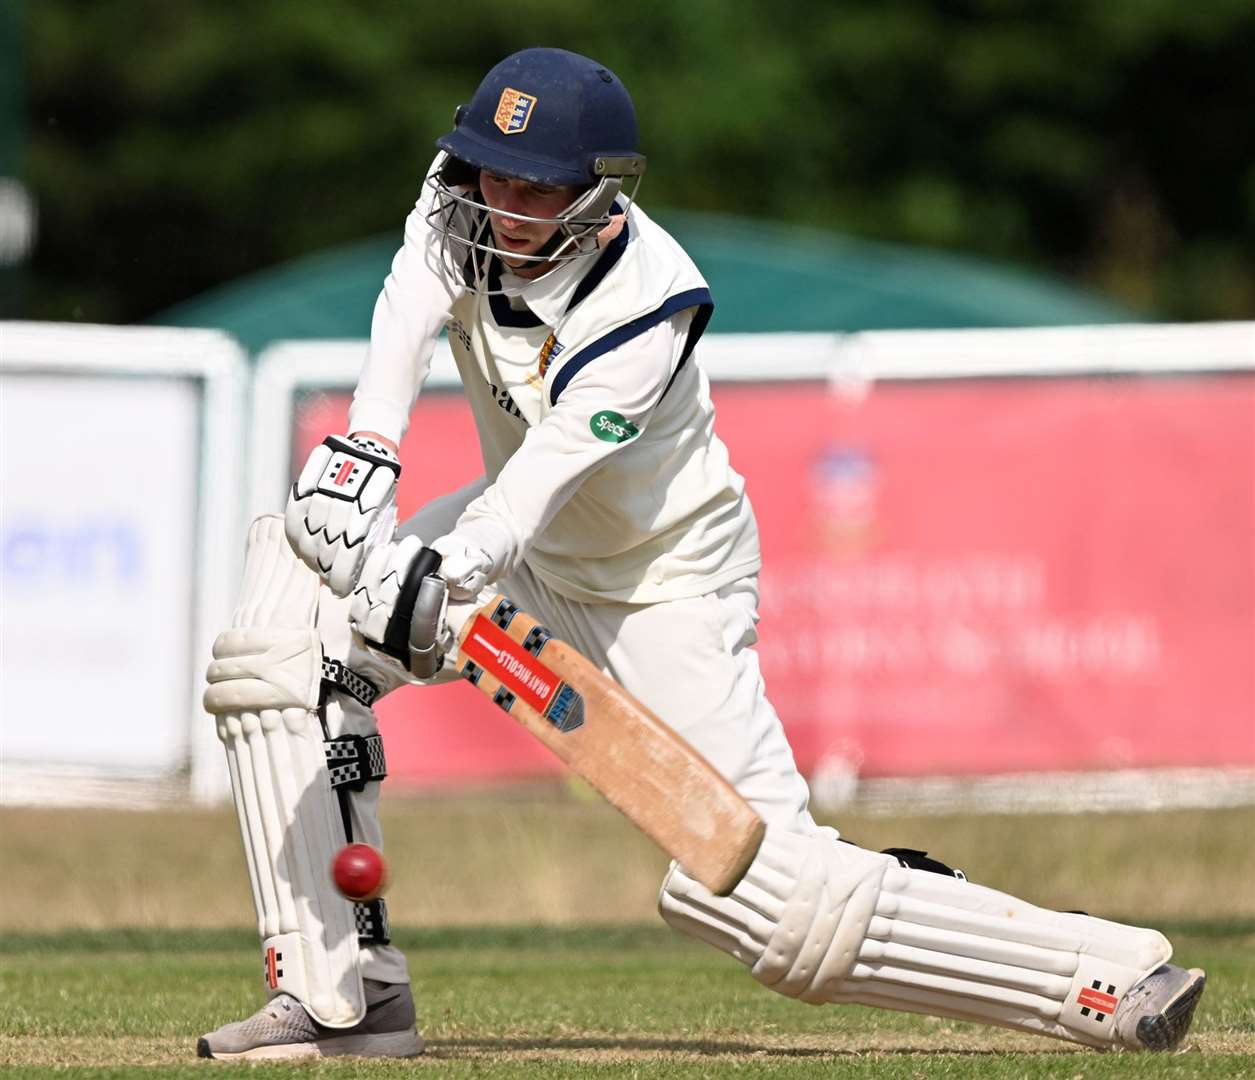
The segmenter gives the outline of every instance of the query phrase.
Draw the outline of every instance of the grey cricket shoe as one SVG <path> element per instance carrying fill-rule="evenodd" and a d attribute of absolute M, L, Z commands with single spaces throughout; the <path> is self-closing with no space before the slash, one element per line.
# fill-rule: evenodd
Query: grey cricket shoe
<path fill-rule="evenodd" d="M 1167 1051 L 1177 1048 L 1189 1030 L 1194 1011 L 1203 992 L 1206 976 L 1201 969 L 1185 969 L 1165 963 L 1132 988 L 1120 1003 L 1114 1018 L 1114 1032 L 1117 1042 L 1130 1049 L 1158 1051 Z"/>
<path fill-rule="evenodd" d="M 286 1059 L 349 1055 L 373 1057 L 413 1057 L 422 1053 L 424 1045 L 415 1028 L 415 1009 L 410 985 L 364 980 L 367 1013 L 358 1025 L 343 1029 L 325 1027 L 313 1020 L 300 1003 L 289 994 L 278 994 L 248 1019 L 227 1024 L 197 1040 L 198 1057 L 221 1059 Z"/>

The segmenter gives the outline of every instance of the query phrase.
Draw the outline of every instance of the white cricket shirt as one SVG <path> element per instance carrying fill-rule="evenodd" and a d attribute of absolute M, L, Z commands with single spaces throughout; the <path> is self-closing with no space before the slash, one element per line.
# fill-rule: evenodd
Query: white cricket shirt
<path fill-rule="evenodd" d="M 692 354 L 713 308 L 705 280 L 677 243 L 634 205 L 621 232 L 597 255 L 574 261 L 531 283 L 494 267 L 490 288 L 504 288 L 505 295 L 480 295 L 451 285 L 439 267 L 439 239 L 426 220 L 430 196 L 425 194 L 407 220 L 405 239 L 375 308 L 370 346 L 350 412 L 350 431 L 371 430 L 399 441 L 429 365 L 435 340 L 444 326 L 475 418 L 488 485 L 459 518 L 454 533 L 493 556 L 495 577 L 510 573 L 522 560 L 550 588 L 575 600 L 646 602 L 700 595 L 760 569 L 757 529 L 742 478 L 731 468 L 725 446 L 715 434 L 708 381 Z"/>

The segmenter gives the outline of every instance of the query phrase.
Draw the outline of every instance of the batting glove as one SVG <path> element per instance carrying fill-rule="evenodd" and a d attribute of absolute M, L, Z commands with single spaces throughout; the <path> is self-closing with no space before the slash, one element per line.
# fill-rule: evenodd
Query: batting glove
<path fill-rule="evenodd" d="M 391 539 L 396 527 L 395 493 L 401 467 L 395 454 L 379 442 L 360 436 L 349 437 L 329 436 L 312 453 L 292 488 L 285 512 L 285 534 L 298 557 L 318 574 L 337 596 L 349 596 L 357 583 L 368 550 Z"/>
<path fill-rule="evenodd" d="M 440 574 L 447 581 L 451 597 L 456 600 L 467 600 L 475 598 L 496 575 L 496 568 L 500 560 L 485 550 L 477 538 L 469 540 L 455 531 L 434 541 L 432 547 L 442 558 Z"/>
<path fill-rule="evenodd" d="M 367 555 L 350 607 L 350 622 L 361 634 L 367 646 L 397 660 L 418 678 L 431 678 L 441 669 L 445 651 L 451 646 L 452 636 L 447 623 L 448 587 L 438 572 L 441 557 L 412 535 L 375 548 Z"/>

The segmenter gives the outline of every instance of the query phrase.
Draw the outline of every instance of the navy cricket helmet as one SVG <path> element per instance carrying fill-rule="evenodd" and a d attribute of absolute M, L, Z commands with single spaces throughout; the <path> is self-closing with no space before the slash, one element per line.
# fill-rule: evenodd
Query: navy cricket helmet
<path fill-rule="evenodd" d="M 530 48 L 514 54 L 497 64 L 482 81 L 469 104 L 456 111 L 454 131 L 438 139 L 436 145 L 464 163 L 506 176 L 554 186 L 590 184 L 609 174 L 636 175 L 643 171 L 644 161 L 637 152 L 638 133 L 633 103 L 622 83 L 609 69 L 584 56 L 556 48 Z"/>
<path fill-rule="evenodd" d="M 646 159 L 637 151 L 638 133 L 632 98 L 614 73 L 590 58 L 557 48 L 531 48 L 513 54 L 496 65 L 481 82 L 470 103 L 457 108 L 453 131 L 436 140 L 446 158 L 430 180 L 437 193 L 428 219 L 444 238 L 446 268 L 471 289 L 483 292 L 490 256 L 511 254 L 495 249 L 488 223 L 489 210 L 478 190 L 479 171 L 554 187 L 570 185 L 579 189 L 575 198 L 556 218 L 527 219 L 557 225 L 554 241 L 539 255 L 515 258 L 555 264 L 596 253 L 596 234 L 630 203 L 645 169 Z M 626 179 L 634 179 L 631 191 L 615 206 Z"/>

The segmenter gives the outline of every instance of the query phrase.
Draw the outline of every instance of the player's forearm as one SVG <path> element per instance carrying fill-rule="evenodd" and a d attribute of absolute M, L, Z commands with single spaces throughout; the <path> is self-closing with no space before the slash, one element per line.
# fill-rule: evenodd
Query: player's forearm
<path fill-rule="evenodd" d="M 643 434 L 671 370 L 674 332 L 668 324 L 608 356 L 603 366 L 591 365 L 568 385 L 554 410 L 530 431 L 490 486 L 468 506 L 454 529 L 459 538 L 485 552 L 493 560 L 489 580 L 516 570 L 529 549 L 588 476 L 601 467 L 611 455 L 620 452 Z M 597 417 L 618 414 L 632 434 L 612 439 L 596 425 Z"/>
<path fill-rule="evenodd" d="M 446 320 L 454 297 L 436 264 L 430 227 L 426 223 L 424 205 L 420 202 L 407 219 L 405 242 L 393 260 L 392 268 L 374 308 L 370 343 L 350 411 L 350 431 L 370 431 L 396 444 L 408 426 L 410 410 L 428 373 L 435 343 Z"/>
<path fill-rule="evenodd" d="M 396 286 L 391 276 L 377 303 L 370 344 L 349 412 L 349 428 L 353 431 L 372 431 L 395 443 L 399 442 L 408 427 L 410 412 L 428 372 L 436 338 L 443 320 L 442 315 L 417 304 L 404 305 L 395 295 Z"/>
<path fill-rule="evenodd" d="M 507 463 L 495 481 L 470 503 L 457 521 L 453 534 L 461 541 L 483 552 L 492 564 L 485 570 L 490 581 L 515 571 L 540 533 L 576 489 L 582 477 L 596 467 L 606 454 L 564 453 L 561 444 L 537 427 L 532 431 L 521 449 Z"/>

